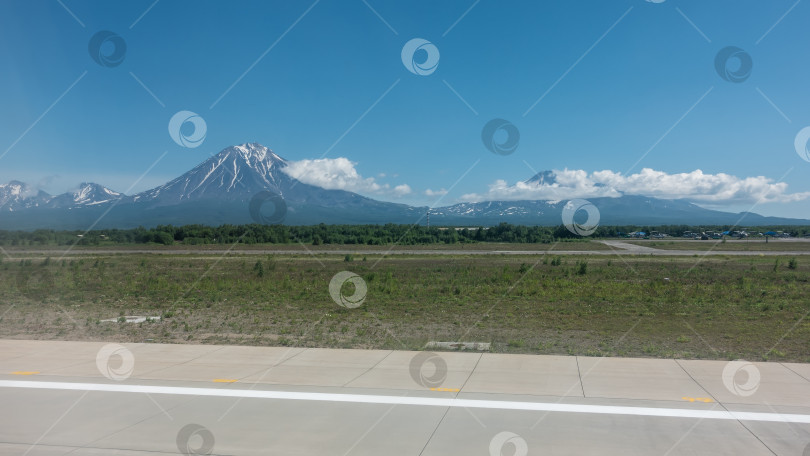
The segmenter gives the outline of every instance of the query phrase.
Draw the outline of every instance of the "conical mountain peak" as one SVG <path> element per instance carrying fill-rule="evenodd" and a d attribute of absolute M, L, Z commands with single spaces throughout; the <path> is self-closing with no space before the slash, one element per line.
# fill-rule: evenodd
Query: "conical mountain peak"
<path fill-rule="evenodd" d="M 224 158 L 231 155 L 237 155 L 245 159 L 248 164 L 256 162 L 263 162 L 278 163 L 284 166 L 288 162 L 276 154 L 270 149 L 258 143 L 245 143 L 223 149 L 217 156 Z"/>
<path fill-rule="evenodd" d="M 147 191 L 135 196 L 135 202 L 153 202 L 159 205 L 175 204 L 181 202 L 200 199 L 213 200 L 244 200 L 265 189 L 281 193 L 285 182 L 292 179 L 279 170 L 287 165 L 287 161 L 277 155 L 270 149 L 258 143 L 246 143 L 228 147 L 203 162 L 188 172 L 164 185 Z"/>
<path fill-rule="evenodd" d="M 530 179 L 526 181 L 527 184 L 546 185 L 553 185 L 556 181 L 556 174 L 550 170 L 546 170 L 538 173 Z"/>

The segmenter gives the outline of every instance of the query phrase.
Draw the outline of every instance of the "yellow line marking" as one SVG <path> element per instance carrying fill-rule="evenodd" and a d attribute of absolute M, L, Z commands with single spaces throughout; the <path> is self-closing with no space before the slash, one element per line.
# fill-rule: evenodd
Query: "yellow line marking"
<path fill-rule="evenodd" d="M 16 371 L 11 373 L 14 375 L 33 375 L 38 374 L 41 372 L 37 371 Z"/>
<path fill-rule="evenodd" d="M 451 388 L 430 388 L 431 391 L 451 392 L 459 392 L 460 390 L 461 389 Z"/>
<path fill-rule="evenodd" d="M 703 398 L 697 397 L 699 398 L 686 397 L 682 397 L 683 400 L 687 400 L 690 402 L 701 402 L 708 403 L 713 402 L 713 399 L 709 398 Z"/>
<path fill-rule="evenodd" d="M 238 381 L 237 379 L 213 379 L 213 382 L 218 383 L 234 383 Z"/>

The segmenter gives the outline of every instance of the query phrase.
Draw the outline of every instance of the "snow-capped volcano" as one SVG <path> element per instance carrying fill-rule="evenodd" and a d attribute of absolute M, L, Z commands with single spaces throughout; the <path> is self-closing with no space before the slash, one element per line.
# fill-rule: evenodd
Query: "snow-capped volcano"
<path fill-rule="evenodd" d="M 87 205 L 99 204 L 118 199 L 122 197 L 122 194 L 109 189 L 101 185 L 93 183 L 82 183 L 79 188 L 71 192 L 74 203 L 78 204 Z"/>
<path fill-rule="evenodd" d="M 103 204 L 123 198 L 123 194 L 109 189 L 99 184 L 93 183 L 81 183 L 77 189 L 71 191 L 54 197 L 48 202 L 47 206 L 58 208 L 88 206 Z"/>
<path fill-rule="evenodd" d="M 201 199 L 243 199 L 245 195 L 251 196 L 261 190 L 271 190 L 281 195 L 290 178 L 279 170 L 287 165 L 287 162 L 265 146 L 254 142 L 240 145 L 228 147 L 181 176 L 163 185 L 134 196 L 132 201 L 142 203 L 155 203 L 155 205 L 166 205 Z"/>
<path fill-rule="evenodd" d="M 552 185 L 556 183 L 556 174 L 550 170 L 546 170 L 538 173 L 530 179 L 526 181 L 527 184 L 544 185 Z"/>
<path fill-rule="evenodd" d="M 16 180 L 0 186 L 0 229 L 85 229 L 90 226 L 101 228 L 130 228 L 140 226 L 202 224 L 212 226 L 224 224 L 267 223 L 253 212 L 257 200 L 260 210 L 270 194 L 280 198 L 285 224 L 293 225 L 326 223 L 333 224 L 423 223 L 428 209 L 374 200 L 352 192 L 306 184 L 287 173 L 294 165 L 259 143 L 247 143 L 226 148 L 179 177 L 163 185 L 133 196 L 127 196 L 96 184 L 84 183 L 75 190 L 54 197 Z M 594 198 L 590 200 L 599 210 L 603 224 L 735 224 L 741 221 L 741 215 L 705 209 L 686 201 L 624 195 L 617 198 Z M 533 225 L 558 225 L 564 201 L 527 200 L 523 201 L 490 201 L 458 204 L 430 209 L 431 222 L 450 225 L 495 225 L 505 222 Z M 810 223 L 806 220 L 765 217 L 747 213 L 743 222 L 752 225 Z M 558 176 L 552 171 L 542 171 L 524 183 L 540 186 L 555 186 Z M 363 242 L 361 238 L 346 242 Z"/>
<path fill-rule="evenodd" d="M 12 181 L 7 184 L 0 184 L 0 211 L 14 211 L 41 206 L 49 201 L 50 195 L 40 190 L 35 190 L 25 183 L 18 181 Z"/>
<path fill-rule="evenodd" d="M 247 223 L 256 222 L 249 209 L 251 201 L 258 195 L 270 193 L 280 196 L 286 206 L 286 222 L 297 223 L 351 223 L 356 220 L 368 222 L 383 222 L 389 220 L 416 220 L 424 211 L 404 205 L 377 201 L 348 191 L 324 188 L 299 181 L 285 172 L 288 162 L 265 146 L 255 143 L 248 143 L 225 148 L 188 172 L 163 185 L 135 195 L 128 200 L 135 211 L 142 214 L 142 220 L 160 217 L 162 223 L 182 224 L 187 223 L 217 224 L 222 223 Z M 128 210 L 126 205 L 115 210 Z"/>
<path fill-rule="evenodd" d="M 83 183 L 76 189 L 60 195 L 53 196 L 41 190 L 36 190 L 24 183 L 17 181 L 12 181 L 7 184 L 0 185 L 0 210 L 7 211 L 16 211 L 39 207 L 46 208 L 67 209 L 104 204 L 122 198 L 123 194 L 111 190 L 101 185 L 93 183 Z"/>

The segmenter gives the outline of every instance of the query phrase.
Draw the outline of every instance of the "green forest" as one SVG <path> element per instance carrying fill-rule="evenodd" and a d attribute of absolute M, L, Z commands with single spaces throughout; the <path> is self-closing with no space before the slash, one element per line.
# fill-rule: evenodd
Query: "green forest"
<path fill-rule="evenodd" d="M 247 244 L 372 245 L 419 245 L 493 242 L 506 243 L 551 243 L 560 241 L 571 242 L 593 238 L 621 237 L 634 231 L 657 232 L 677 237 L 688 231 L 698 232 L 705 230 L 723 231 L 744 229 L 752 233 L 770 231 L 783 231 L 793 236 L 803 236 L 810 233 L 810 227 L 784 226 L 756 227 L 737 227 L 729 226 L 701 227 L 682 225 L 652 226 L 601 226 L 589 238 L 583 238 L 572 233 L 562 225 L 555 227 L 527 226 L 502 223 L 496 226 L 459 228 L 449 227 L 430 227 L 415 225 L 321 225 L 299 226 L 269 225 L 224 225 L 217 227 L 198 225 L 174 226 L 158 226 L 153 228 L 117 229 L 107 229 L 87 231 L 62 231 L 46 230 L 24 231 L 0 231 L 0 246 L 95 245 L 120 245 L 143 244 L 176 245 L 233 244 L 237 242 Z"/>

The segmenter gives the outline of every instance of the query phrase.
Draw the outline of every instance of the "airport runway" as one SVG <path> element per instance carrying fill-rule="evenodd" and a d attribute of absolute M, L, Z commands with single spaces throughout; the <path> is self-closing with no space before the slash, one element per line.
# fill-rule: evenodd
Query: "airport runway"
<path fill-rule="evenodd" d="M 162 455 L 175 454 L 270 455 L 796 455 L 810 454 L 810 365 L 785 363 L 732 363 L 724 361 L 672 360 L 516 355 L 463 352 L 422 352 L 254 347 L 0 340 L 0 455 Z"/>
<path fill-rule="evenodd" d="M 714 256 L 718 255 L 741 256 L 787 256 L 810 255 L 810 250 L 790 250 L 787 242 L 783 251 L 733 251 L 716 249 L 712 250 L 665 250 L 614 240 L 598 241 L 608 246 L 610 250 L 478 250 L 474 248 L 442 249 L 409 249 L 400 245 L 389 249 L 373 248 L 346 248 L 330 250 L 324 249 L 309 249 L 305 247 L 294 249 L 135 249 L 57 249 L 46 250 L 42 249 L 19 249 L 7 250 L 12 259 L 20 259 L 22 255 L 48 255 L 53 256 L 98 255 L 149 254 L 182 255 L 351 255 L 424 255 L 437 256 L 446 255 L 457 256 L 472 255 L 476 256 L 483 255 L 642 255 L 665 256 Z M 691 241 L 698 243 L 702 241 Z"/>

